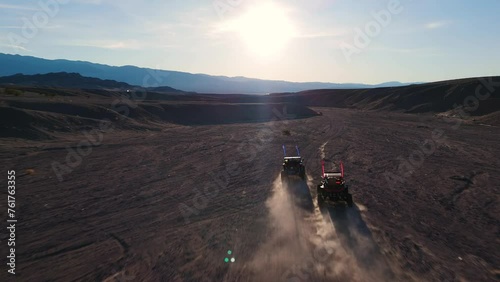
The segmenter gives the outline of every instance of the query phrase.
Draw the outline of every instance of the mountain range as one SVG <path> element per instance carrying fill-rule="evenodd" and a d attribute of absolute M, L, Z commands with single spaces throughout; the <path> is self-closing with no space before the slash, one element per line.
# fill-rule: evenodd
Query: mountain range
<path fill-rule="evenodd" d="M 107 80 L 91 77 L 85 77 L 78 73 L 73 73 L 60 72 L 56 73 L 36 74 L 32 75 L 18 74 L 0 77 L 0 85 L 8 85 L 27 86 L 40 87 L 61 88 L 84 89 L 95 89 L 118 90 L 134 89 L 138 87 L 124 82 L 120 82 L 113 80 L 105 79 Z M 165 93 L 175 93 L 180 94 L 185 92 L 166 86 L 162 86 L 158 87 L 149 87 L 147 90 Z"/>
<path fill-rule="evenodd" d="M 386 87 L 401 86 L 409 85 L 409 83 L 390 82 L 374 85 L 352 83 L 295 82 L 238 77 L 216 76 L 166 70 L 158 70 L 133 66 L 112 66 L 82 61 L 61 60 L 51 60 L 28 56 L 6 54 L 0 53 L 0 76 L 9 76 L 17 74 L 23 74 L 28 75 L 54 73 L 60 72 L 77 73 L 83 76 L 105 80 L 113 80 L 143 87 L 161 87 L 165 86 L 189 92 L 228 94 L 261 94 L 283 92 L 296 92 L 314 89 L 352 89 Z"/>

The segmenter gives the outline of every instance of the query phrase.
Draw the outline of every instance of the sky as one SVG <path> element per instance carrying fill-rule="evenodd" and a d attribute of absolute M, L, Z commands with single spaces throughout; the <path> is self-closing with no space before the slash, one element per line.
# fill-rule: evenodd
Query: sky
<path fill-rule="evenodd" d="M 390 81 L 411 82 L 426 82 L 458 78 L 500 75 L 500 39 L 498 35 L 500 4 L 498 0 L 471 1 L 467 0 L 289 0 L 151 0 L 145 1 L 119 0 L 0 0 L 0 53 L 19 54 L 51 59 L 81 60 L 117 66 L 128 65 L 207 74 L 305 82 L 367 83 L 372 84 Z"/>

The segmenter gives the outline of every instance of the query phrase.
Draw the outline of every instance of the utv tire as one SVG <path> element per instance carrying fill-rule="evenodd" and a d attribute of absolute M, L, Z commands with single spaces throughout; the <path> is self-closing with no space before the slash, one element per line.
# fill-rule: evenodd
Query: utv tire
<path fill-rule="evenodd" d="M 317 199 L 318 205 L 320 209 L 320 210 L 324 207 L 324 203 L 325 201 L 322 195 L 320 185 L 318 185 L 317 188 Z"/>
<path fill-rule="evenodd" d="M 325 205 L 325 201 L 323 197 L 319 194 L 318 193 L 317 198 L 318 206 L 320 210 L 321 211 Z"/>
<path fill-rule="evenodd" d="M 352 195 L 350 194 L 348 194 L 347 199 L 347 203 L 348 207 L 353 207 L 354 203 L 353 202 Z"/>

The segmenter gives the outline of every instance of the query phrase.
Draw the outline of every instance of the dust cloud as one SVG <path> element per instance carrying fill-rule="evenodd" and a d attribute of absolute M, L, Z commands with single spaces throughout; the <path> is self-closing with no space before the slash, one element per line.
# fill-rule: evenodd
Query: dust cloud
<path fill-rule="evenodd" d="M 356 281 L 382 281 L 387 279 L 372 271 L 364 271 L 365 265 L 359 262 L 356 254 L 357 250 L 351 250 L 339 236 L 335 226 L 327 214 L 323 214 L 317 204 L 316 198 L 312 197 L 310 187 L 316 187 L 308 175 L 308 181 L 292 181 L 287 185 L 282 185 L 280 178 L 276 178 L 273 184 L 273 193 L 266 203 L 269 213 L 269 218 L 267 240 L 260 246 L 251 264 L 254 281 L 337 281 L 341 280 Z M 358 247 L 370 249 L 370 241 L 362 234 L 357 234 L 355 228 L 351 228 L 353 232 L 352 236 L 357 236 Z M 311 205 L 300 205 L 299 196 L 309 194 L 307 198 Z"/>

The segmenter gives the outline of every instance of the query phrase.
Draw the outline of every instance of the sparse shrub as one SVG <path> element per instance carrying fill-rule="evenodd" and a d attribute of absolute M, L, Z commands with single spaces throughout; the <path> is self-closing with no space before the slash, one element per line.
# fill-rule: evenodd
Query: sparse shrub
<path fill-rule="evenodd" d="M 283 135 L 288 136 L 292 135 L 291 134 L 290 130 L 287 129 L 282 131 Z"/>

